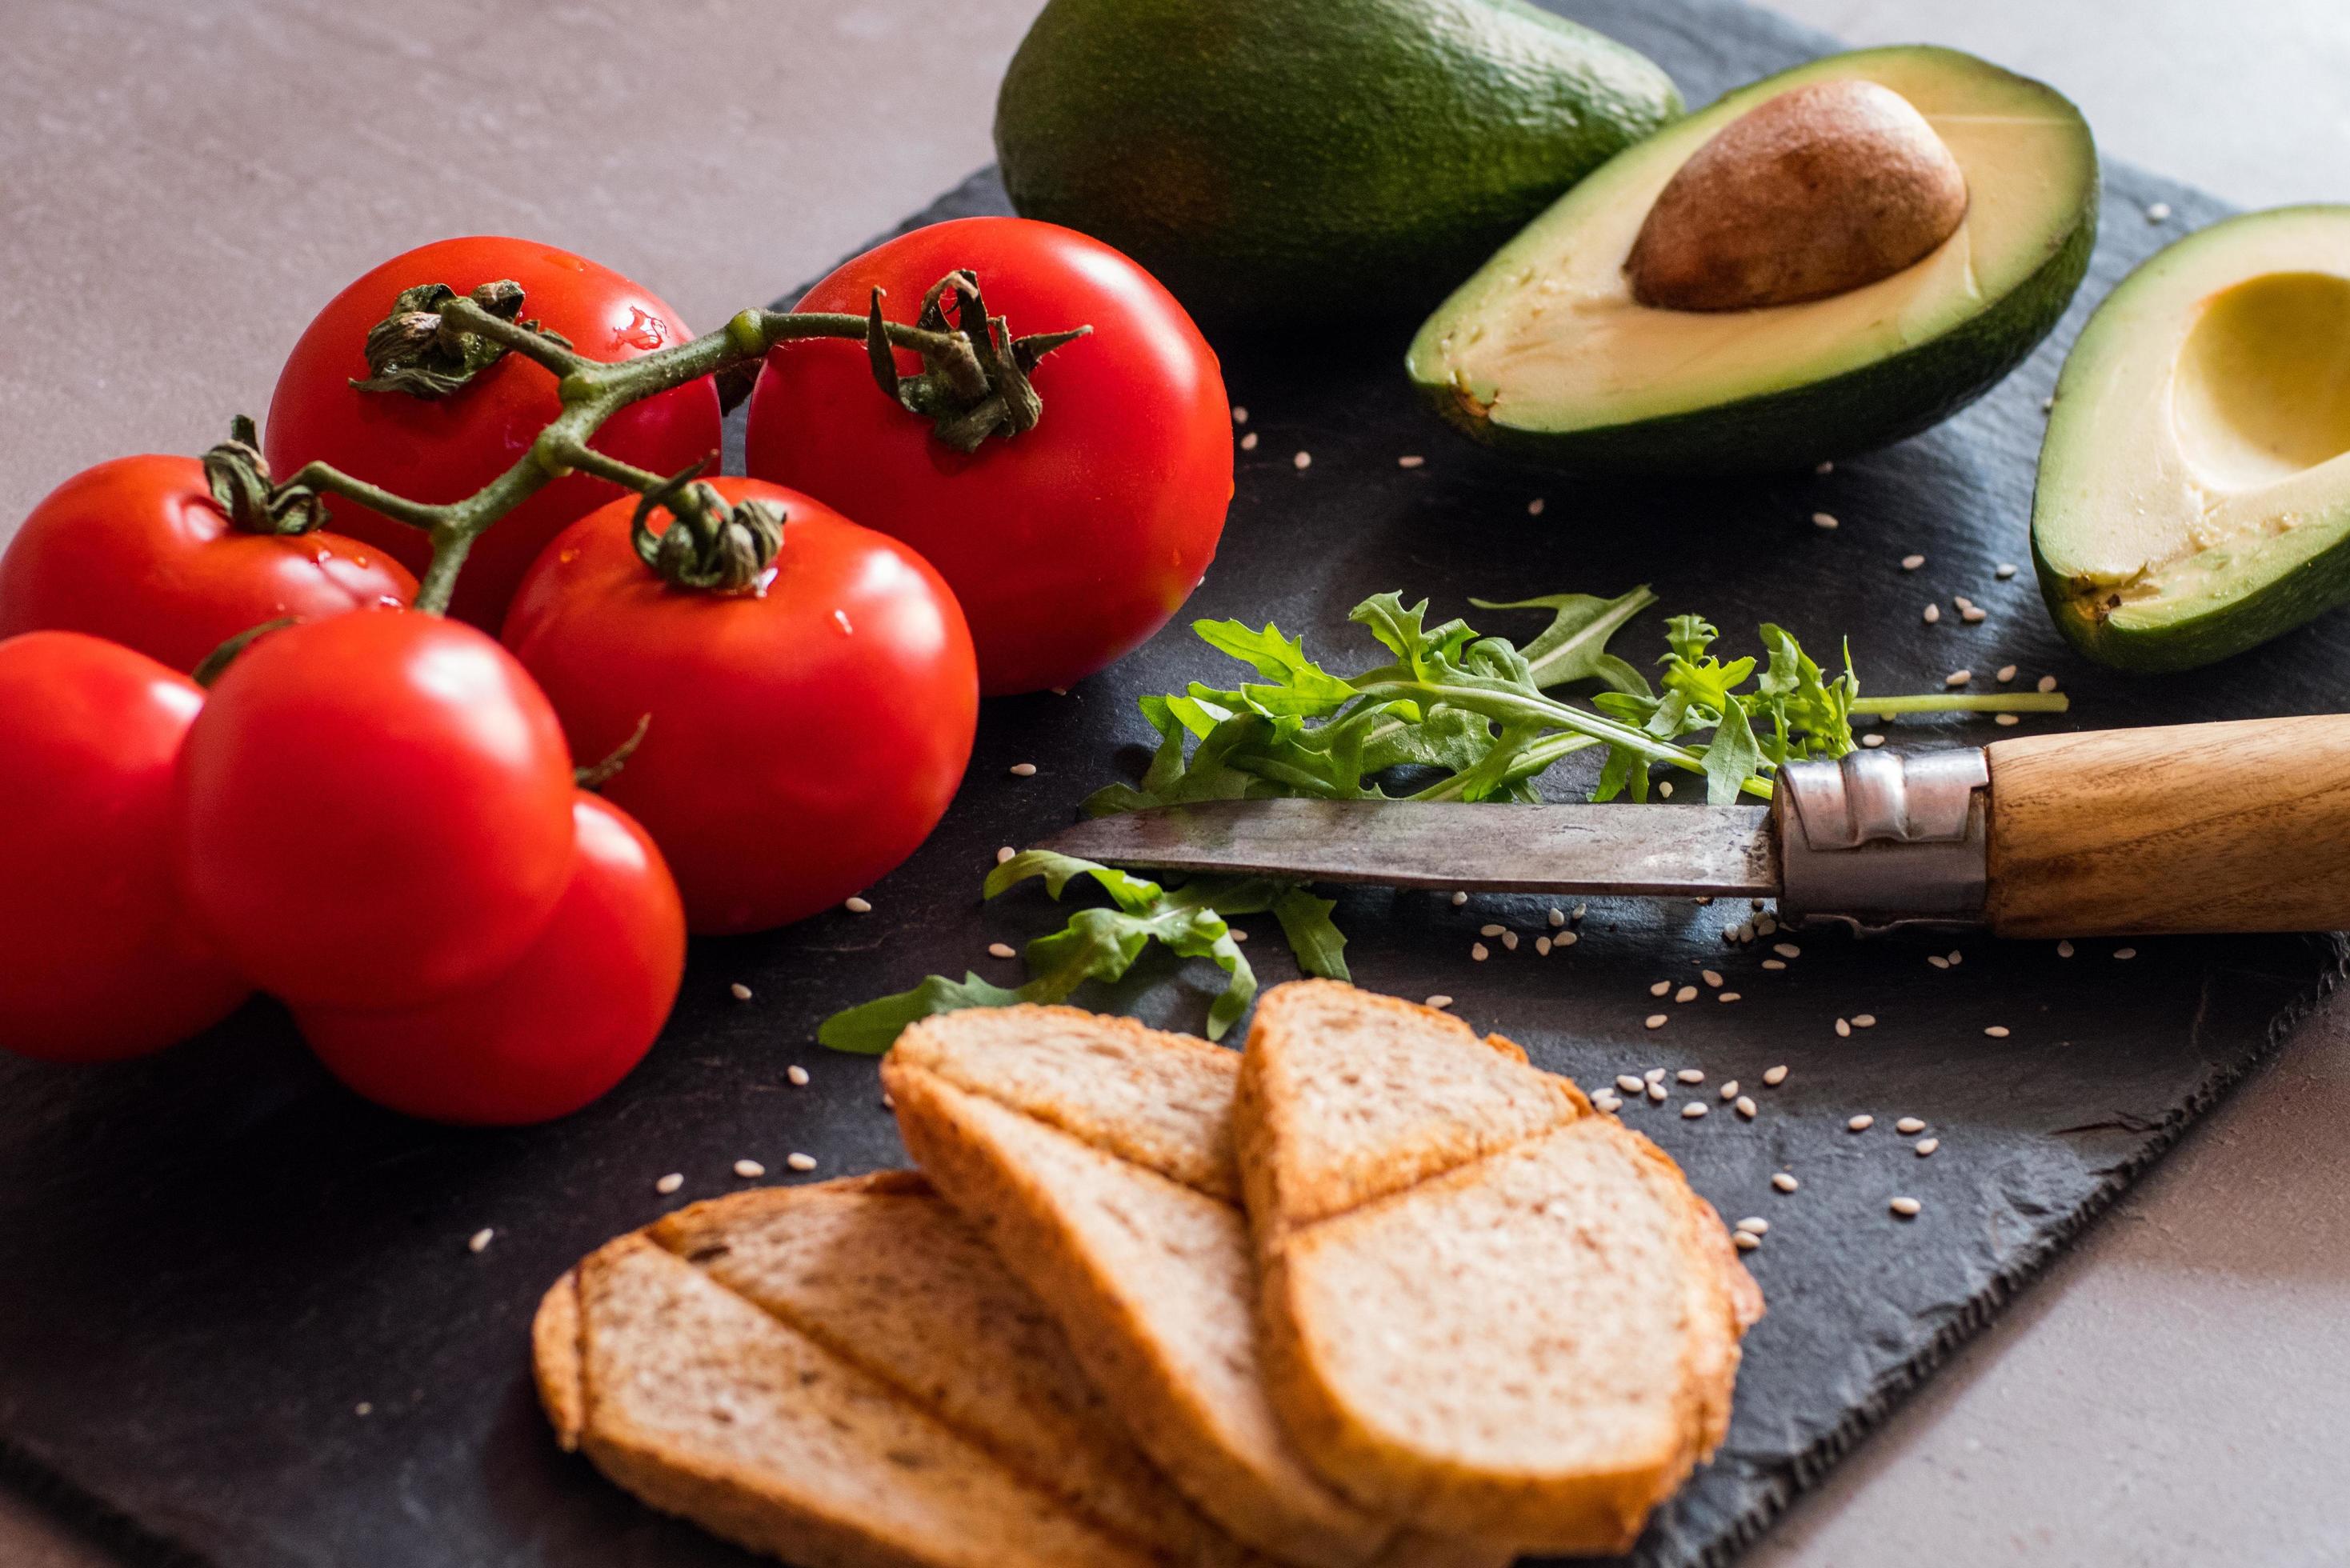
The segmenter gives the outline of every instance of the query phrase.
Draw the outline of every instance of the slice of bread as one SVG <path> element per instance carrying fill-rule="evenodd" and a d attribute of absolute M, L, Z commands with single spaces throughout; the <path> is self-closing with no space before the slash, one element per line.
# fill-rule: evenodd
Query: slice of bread
<path fill-rule="evenodd" d="M 1206 1043 L 1068 1008 L 1028 1006 L 949 1013 L 920 1022 L 902 1033 L 882 1067 L 905 1141 L 919 1164 L 1059 1322 L 1087 1374 L 1107 1395 L 1142 1448 L 1193 1501 L 1239 1539 L 1272 1555 L 1312 1568 L 1499 1563 L 1510 1554 L 1486 1543 L 1431 1539 L 1347 1503 L 1307 1468 L 1269 1405 L 1257 1358 L 1254 1270 L 1232 1155 L 1231 1109 L 1240 1058 Z"/>
<path fill-rule="evenodd" d="M 1152 1470 L 1079 1370 L 1056 1325 L 919 1176 L 891 1173 L 807 1187 L 753 1190 L 691 1206 L 595 1252 L 546 1293 L 534 1326 L 534 1368 L 557 1437 L 642 1500 L 743 1544 L 812 1568 L 1107 1563 L 1127 1568 L 1242 1568 L 1264 1562 L 1212 1528 Z"/>
<path fill-rule="evenodd" d="M 1527 1552 L 1607 1552 L 1628 1548 L 1653 1509 L 1722 1438 L 1743 1328 L 1760 1314 L 1760 1300 L 1714 1214 L 1653 1144 L 1590 1109 L 1579 1091 L 1445 1013 L 1323 981 L 1279 986 L 1260 1000 L 1243 1060 L 1234 1120 L 1260 1270 L 1262 1347 L 1272 1399 L 1311 1464 L 1360 1505 L 1433 1530 L 1509 1541 Z"/>

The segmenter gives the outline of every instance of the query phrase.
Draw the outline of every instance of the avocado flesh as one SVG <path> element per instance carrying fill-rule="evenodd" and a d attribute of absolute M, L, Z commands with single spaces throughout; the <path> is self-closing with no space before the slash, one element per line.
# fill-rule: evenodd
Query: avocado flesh
<path fill-rule="evenodd" d="M 2032 524 L 2043 593 L 2060 628 L 2085 654 L 2117 667 L 2151 670 L 2189 669 L 2240 652 L 2350 598 L 2350 206 L 2315 206 L 2243 214 L 2182 239 L 2139 267 L 2100 306 L 2067 359 L 2043 445 Z"/>
<path fill-rule="evenodd" d="M 1603 165 L 1503 248 L 1424 324 L 1407 358 L 1411 378 L 1446 418 L 1478 438 L 1575 466 L 1637 471 L 1790 468 L 1883 445 L 1949 416 L 2010 371 L 2054 324 L 2085 272 L 2095 234 L 2097 176 L 2094 140 L 2076 109 L 2054 90 L 1955 50 L 1906 46 L 1833 56 L 1740 89 Z M 1750 109 L 1799 85 L 1851 77 L 1877 82 L 1910 100 L 1966 171 L 1970 199 L 1966 219 L 1944 244 L 1908 268 L 1857 290 L 1801 304 L 1731 313 L 1654 309 L 1635 300 L 1622 267 L 1649 209 L 1673 173 L 1711 137 Z"/>

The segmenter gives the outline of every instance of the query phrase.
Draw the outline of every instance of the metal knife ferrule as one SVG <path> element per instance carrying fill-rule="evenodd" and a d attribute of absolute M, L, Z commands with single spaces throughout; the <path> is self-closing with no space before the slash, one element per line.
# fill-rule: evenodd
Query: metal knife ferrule
<path fill-rule="evenodd" d="M 1865 934 L 1911 926 L 1973 926 L 1984 923 L 1989 886 L 1989 768 L 1982 750 L 1967 748 L 1908 754 L 1857 750 L 1835 761 L 1790 762 L 1776 779 L 1773 811 L 1782 878 L 1779 916 L 1786 923 L 1844 923 Z"/>

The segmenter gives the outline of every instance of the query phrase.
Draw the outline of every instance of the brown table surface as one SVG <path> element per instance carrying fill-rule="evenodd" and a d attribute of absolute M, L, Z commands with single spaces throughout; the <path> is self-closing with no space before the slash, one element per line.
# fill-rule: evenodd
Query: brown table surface
<path fill-rule="evenodd" d="M 993 85 L 1036 0 L 8 0 L 0 47 L 0 536 L 61 477 L 126 450 L 201 451 L 236 410 L 263 412 L 277 363 L 317 305 L 396 249 L 452 233 L 516 232 L 575 248 L 651 286 L 702 327 L 808 275 L 986 161 Z M 1791 1517 L 1750 1559 L 1773 1568 L 1889 1562 L 2312 1564 L 2350 1561 L 2350 1011 L 2328 1007 L 2019 1303 Z M 2350 23 L 2337 0 L 1792 0 L 1780 8 L 1856 42 L 1947 41 L 2053 80 L 2082 102 L 2107 150 L 2250 204 L 2350 198 Z M 23 1568 L 96 1568 L 110 1561 L 32 1505 L 0 1491 L 0 1562 Z"/>

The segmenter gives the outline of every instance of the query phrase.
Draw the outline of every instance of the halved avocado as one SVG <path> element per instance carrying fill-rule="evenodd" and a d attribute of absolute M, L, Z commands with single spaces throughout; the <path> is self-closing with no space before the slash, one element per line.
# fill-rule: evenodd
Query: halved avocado
<path fill-rule="evenodd" d="M 2066 361 L 2044 441 L 2033 507 L 2033 544 L 2043 592 L 2059 627 L 2082 651 L 2108 665 L 2153 671 L 2189 669 L 2240 652 L 2350 599 L 2350 205 L 2292 207 L 2233 217 L 2177 242 L 2137 268 L 2098 307 Z"/>
<path fill-rule="evenodd" d="M 2054 327 L 2085 274 L 2095 237 L 2099 181 L 2093 137 L 2076 109 L 2055 90 L 1957 50 L 1902 46 L 1832 56 L 1750 85 L 1619 154 L 1560 199 L 1465 283 L 1420 328 L 1407 357 L 1409 374 L 1442 416 L 1477 439 L 1566 465 L 1613 471 L 1764 470 L 1810 464 L 1884 445 L 1944 420 L 2002 379 Z M 1923 115 L 1965 171 L 1970 204 L 1959 229 L 1920 261 L 1877 282 L 1807 303 L 1732 311 L 1653 308 L 1635 299 L 1624 265 L 1650 208 L 1673 174 L 1707 141 L 1746 111 L 1796 87 L 1857 77 L 1897 91 Z"/>

